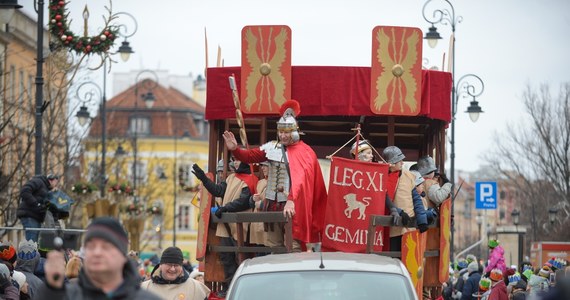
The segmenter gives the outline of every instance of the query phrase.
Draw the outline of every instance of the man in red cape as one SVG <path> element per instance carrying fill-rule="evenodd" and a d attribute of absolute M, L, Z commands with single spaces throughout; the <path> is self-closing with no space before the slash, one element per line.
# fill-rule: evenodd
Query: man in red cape
<path fill-rule="evenodd" d="M 295 118 L 300 112 L 299 102 L 293 100 L 288 100 L 280 108 L 281 117 L 277 123 L 279 141 L 271 141 L 256 149 L 247 150 L 239 148 L 234 135 L 228 131 L 224 132 L 223 136 L 227 147 L 237 159 L 247 163 L 263 162 L 267 161 L 270 165 L 268 177 L 268 184 L 265 196 L 265 211 L 283 211 L 286 217 L 292 218 L 293 226 L 293 251 L 299 251 L 306 248 L 306 243 L 315 243 L 319 241 L 319 235 L 323 232 L 327 197 L 326 190 L 320 167 L 315 153 L 312 148 L 300 140 L 299 130 Z M 278 246 L 283 245 L 283 228 L 270 223 L 267 246 Z"/>

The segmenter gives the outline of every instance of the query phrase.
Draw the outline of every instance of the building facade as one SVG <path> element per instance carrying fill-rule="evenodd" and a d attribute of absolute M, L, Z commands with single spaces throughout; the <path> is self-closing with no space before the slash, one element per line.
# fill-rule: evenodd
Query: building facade
<path fill-rule="evenodd" d="M 175 88 L 154 79 L 147 79 L 136 82 L 133 75 L 133 84 L 109 100 L 106 105 L 106 119 L 107 137 L 105 174 L 108 179 L 106 186 L 107 198 L 113 198 L 117 191 L 117 187 L 128 186 L 127 196 L 123 188 L 118 212 L 125 225 L 129 224 L 129 218 L 135 217 L 143 220 L 144 228 L 138 236 L 139 245 L 130 245 L 138 251 L 160 253 L 160 250 L 173 245 L 174 241 L 173 231 L 176 231 L 176 246 L 189 253 L 191 258 L 195 257 L 197 230 L 197 208 L 191 201 L 197 191 L 198 180 L 190 173 L 193 162 L 207 167 L 208 149 L 208 126 L 204 118 L 204 107 L 192 98 Z M 99 115 L 94 119 L 87 138 L 84 142 L 82 177 L 89 182 L 98 182 L 100 177 L 101 155 L 101 119 Z M 144 211 L 139 215 L 131 214 L 126 207 L 135 204 Z M 155 100 L 151 108 L 147 107 L 144 99 L 151 93 Z M 120 146 L 120 153 L 124 152 L 127 156 L 117 155 Z M 131 233 L 131 239 L 136 239 L 137 235 Z M 133 231 L 127 226 L 127 230 Z"/>

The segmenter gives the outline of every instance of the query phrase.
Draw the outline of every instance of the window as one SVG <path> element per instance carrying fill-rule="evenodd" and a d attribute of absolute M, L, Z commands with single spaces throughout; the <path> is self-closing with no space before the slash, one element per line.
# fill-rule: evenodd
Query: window
<path fill-rule="evenodd" d="M 195 180 L 195 176 L 191 171 L 191 165 L 187 164 L 180 164 L 178 168 L 178 177 L 180 186 L 189 187 L 193 187 L 196 185 Z"/>
<path fill-rule="evenodd" d="M 147 182 L 148 178 L 147 166 L 145 162 L 137 161 L 136 166 L 136 180 L 137 186 L 141 184 L 143 184 Z M 130 179 L 130 181 L 134 183 L 133 165 L 131 163 L 131 167 L 129 169 L 129 173 L 128 175 Z"/>
<path fill-rule="evenodd" d="M 150 135 L 150 119 L 146 117 L 134 117 L 130 119 L 130 121 L 129 132 L 132 134 L 136 133 L 138 135 L 142 136 L 146 136 Z"/>
<path fill-rule="evenodd" d="M 177 223 L 177 229 L 184 230 L 190 230 L 192 226 L 192 220 L 191 216 L 192 208 L 190 205 L 179 205 L 179 208 L 178 206 L 179 211 Z"/>

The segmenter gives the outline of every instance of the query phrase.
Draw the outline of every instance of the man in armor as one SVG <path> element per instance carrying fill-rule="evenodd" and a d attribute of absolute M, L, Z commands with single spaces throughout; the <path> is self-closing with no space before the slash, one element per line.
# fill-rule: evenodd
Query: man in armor
<path fill-rule="evenodd" d="M 389 169 L 387 188 L 387 194 L 393 201 L 395 206 L 403 210 L 403 214 L 407 216 L 416 218 L 417 226 L 421 233 L 427 231 L 428 225 L 426 211 L 421 198 L 416 189 L 416 178 L 411 172 L 402 168 L 405 156 L 399 148 L 395 146 L 389 146 L 384 149 L 383 154 L 384 159 L 390 164 Z M 401 251 L 401 247 L 402 237 L 405 232 L 415 230 L 414 228 L 400 227 L 390 227 L 390 251 Z"/>
<path fill-rule="evenodd" d="M 281 118 L 277 121 L 278 141 L 269 142 L 256 149 L 247 150 L 239 149 L 235 136 L 227 130 L 223 135 L 226 146 L 236 158 L 243 162 L 252 163 L 269 162 L 269 170 L 265 195 L 265 211 L 283 211 L 284 215 L 293 221 L 293 251 L 299 251 L 306 248 L 306 243 L 314 243 L 319 241 L 319 235 L 323 230 L 327 195 L 320 167 L 315 152 L 300 139 L 300 133 L 295 117 L 300 113 L 300 107 L 298 102 L 294 100 L 288 100 L 280 108 Z M 280 246 L 284 245 L 283 226 L 269 226 L 267 246 Z"/>
<path fill-rule="evenodd" d="M 451 191 L 452 185 L 444 174 L 440 174 L 440 178 L 442 179 L 444 184 L 440 186 L 438 181 L 434 179 L 435 172 L 437 171 L 434 160 L 430 156 L 426 156 L 419 159 L 417 163 L 418 171 L 422 176 L 425 180 L 424 185 L 426 193 L 426 199 L 430 201 L 428 201 L 428 207 L 438 207 L 443 201 L 449 197 Z"/>

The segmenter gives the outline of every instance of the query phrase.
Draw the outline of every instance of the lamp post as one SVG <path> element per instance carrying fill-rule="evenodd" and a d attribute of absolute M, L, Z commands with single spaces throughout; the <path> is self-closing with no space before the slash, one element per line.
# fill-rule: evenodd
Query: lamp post
<path fill-rule="evenodd" d="M 178 128 L 176 128 L 174 134 L 175 134 L 174 139 L 174 156 L 173 179 L 173 246 L 176 246 L 176 229 L 177 223 L 176 225 L 177 213 L 176 215 L 177 209 L 177 197 L 179 184 L 178 183 L 178 177 L 177 154 L 178 131 Z M 183 136 L 182 134 L 182 139 L 186 138 L 190 138 L 190 135 L 188 131 L 184 131 Z"/>
<path fill-rule="evenodd" d="M 152 92 L 158 84 L 158 77 L 156 73 L 150 70 L 143 70 L 136 75 L 135 83 L 134 114 L 134 121 L 131 127 L 133 135 L 133 152 L 134 156 L 133 169 L 133 189 L 135 193 L 135 197 L 134 200 L 136 204 L 138 201 L 137 180 L 138 158 L 138 133 L 140 129 L 139 124 L 138 108 L 139 96 L 145 102 L 145 106 L 147 109 L 151 109 L 155 102 L 155 98 Z M 139 84 L 144 86 L 148 92 L 139 95 Z M 141 80 L 140 78 L 149 75 L 153 76 L 154 80 L 151 80 L 147 78 Z M 150 121 L 149 124 L 150 127 Z"/>
<path fill-rule="evenodd" d="M 426 10 L 428 6 L 433 0 L 428 0 L 424 5 L 422 11 L 423 18 L 431 25 L 425 37 L 430 47 L 434 48 L 441 37 L 437 31 L 435 24 L 450 25 L 452 30 L 451 41 L 451 59 L 452 89 L 451 102 L 452 106 L 451 113 L 451 134 L 450 143 L 451 147 L 450 154 L 450 175 L 449 179 L 452 184 L 451 215 L 453 216 L 454 212 L 455 184 L 455 115 L 457 111 L 457 104 L 460 95 L 464 92 L 473 98 L 467 111 L 470 115 L 471 120 L 474 122 L 478 119 L 479 115 L 482 111 L 475 98 L 481 95 L 484 89 L 484 83 L 479 77 L 473 74 L 469 74 L 465 75 L 456 81 L 455 66 L 455 35 L 456 25 L 464 19 L 460 16 L 456 16 L 454 8 L 449 0 L 443 0 L 450 8 L 438 9 L 434 10 L 431 14 L 426 14 Z M 450 255 L 453 260 L 454 254 L 454 223 L 451 224 L 450 247 Z M 475 80 L 475 84 L 471 84 L 468 80 Z"/>
<path fill-rule="evenodd" d="M 478 214 L 475 219 L 478 226 L 478 239 L 481 240 L 482 238 L 481 233 L 481 229 L 483 218 L 480 214 Z M 481 249 L 480 245 L 476 248 L 478 248 L 477 255 L 477 257 L 481 258 Z"/>
<path fill-rule="evenodd" d="M 517 234 L 518 236 L 518 260 L 517 264 L 521 262 L 523 259 L 524 238 L 523 234 L 525 233 L 520 231 L 519 232 L 518 226 L 520 223 L 520 211 L 515 208 L 511 213 L 512 221 L 513 219 L 513 224 L 515 225 Z"/>
<path fill-rule="evenodd" d="M 558 210 L 556 207 L 552 207 L 550 208 L 549 208 L 548 212 L 549 218 L 549 222 L 550 220 L 551 225 L 554 224 Z"/>
<path fill-rule="evenodd" d="M 100 197 L 104 199 L 106 190 L 105 188 L 106 182 L 106 106 L 107 98 L 106 100 L 107 78 L 107 60 L 103 60 L 103 86 L 100 107 L 101 129 L 101 143 L 102 147 L 101 154 L 102 157 L 99 183 L 100 193 Z M 133 36 L 136 32 L 138 27 L 136 19 L 131 14 L 124 12 L 115 13 L 116 16 L 125 15 L 131 18 L 134 23 L 134 30 L 130 33 L 126 25 L 122 24 L 118 25 L 120 35 L 124 37 L 123 45 L 119 48 L 118 52 L 124 62 L 128 61 L 130 54 L 134 53 L 127 40 L 128 38 Z M 80 110 L 76 115 L 81 126 L 85 124 L 89 117 L 89 114 L 85 106 L 81 106 Z M 86 22 L 89 16 L 85 11 L 83 15 L 85 22 Z M 79 93 L 84 83 L 77 89 L 77 94 L 80 100 Z M 90 83 L 93 85 L 100 91 L 102 90 L 95 83 Z"/>

